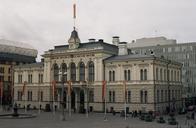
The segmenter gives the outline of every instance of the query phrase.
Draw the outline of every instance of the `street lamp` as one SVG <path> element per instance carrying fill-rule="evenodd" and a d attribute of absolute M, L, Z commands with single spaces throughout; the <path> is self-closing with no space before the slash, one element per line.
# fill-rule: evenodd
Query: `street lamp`
<path fill-rule="evenodd" d="M 63 78 L 64 73 L 62 73 L 61 71 L 59 71 L 59 75 L 60 76 L 59 78 L 61 82 L 62 89 L 61 89 L 61 105 L 62 105 L 62 116 L 61 119 L 62 121 L 65 121 L 65 111 L 64 111 L 64 79 Z M 65 74 L 67 74 L 65 73 Z"/>

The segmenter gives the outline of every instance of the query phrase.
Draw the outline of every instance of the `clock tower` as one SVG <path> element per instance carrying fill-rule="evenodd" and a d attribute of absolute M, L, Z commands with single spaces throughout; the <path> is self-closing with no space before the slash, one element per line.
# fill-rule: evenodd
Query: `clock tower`
<path fill-rule="evenodd" d="M 69 45 L 69 49 L 77 49 L 79 47 L 80 41 L 79 36 L 78 38 L 78 33 L 75 29 L 75 26 L 74 29 L 71 34 L 71 36 L 68 41 Z"/>

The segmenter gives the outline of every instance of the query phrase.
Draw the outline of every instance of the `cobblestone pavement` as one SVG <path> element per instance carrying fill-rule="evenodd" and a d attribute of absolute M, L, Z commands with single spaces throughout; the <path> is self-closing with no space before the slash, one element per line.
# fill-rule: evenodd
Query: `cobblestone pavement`
<path fill-rule="evenodd" d="M 155 121 L 151 122 L 146 122 L 141 120 L 137 118 L 127 117 L 127 120 L 126 120 L 118 114 L 117 113 L 114 117 L 112 114 L 107 114 L 107 121 L 104 121 L 103 114 L 101 113 L 90 113 L 88 119 L 85 114 L 72 114 L 70 118 L 66 112 L 66 121 L 61 121 L 61 113 L 56 111 L 55 115 L 51 112 L 41 112 L 40 116 L 39 113 L 36 118 L 28 119 L 0 119 L 0 128 L 177 128 L 177 125 L 173 126 L 166 124 L 168 123 L 162 124 L 160 124 Z M 196 128 L 195 121 L 193 120 L 189 120 L 187 124 L 187 125 L 185 125 L 186 121 L 185 119 L 185 115 L 181 116 L 176 117 L 179 124 L 178 128 L 188 128 L 189 123 L 189 126 L 192 125 Z M 27 113 L 32 113 L 37 114 L 37 111 L 31 111 Z M 0 112 L 0 114 L 6 113 L 4 112 Z M 165 116 L 164 118 L 166 119 L 169 117 Z"/>

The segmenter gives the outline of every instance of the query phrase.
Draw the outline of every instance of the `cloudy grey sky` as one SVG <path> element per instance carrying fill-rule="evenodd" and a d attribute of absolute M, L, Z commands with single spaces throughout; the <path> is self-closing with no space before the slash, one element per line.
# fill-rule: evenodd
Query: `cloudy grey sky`
<path fill-rule="evenodd" d="M 120 36 L 121 41 L 125 41 L 130 42 L 135 39 L 144 37 L 163 36 L 169 38 L 176 39 L 180 42 L 187 42 L 196 41 L 196 0 L 77 0 L 77 19 L 76 23 L 80 38 L 82 42 L 86 42 L 89 38 L 102 39 L 110 43 L 112 39 L 112 36 Z M 31 44 L 34 48 L 38 49 L 39 53 L 40 54 L 56 45 L 67 44 L 67 41 L 73 28 L 72 9 L 73 0 L 0 0 L 0 37 L 10 40 L 20 41 Z"/>

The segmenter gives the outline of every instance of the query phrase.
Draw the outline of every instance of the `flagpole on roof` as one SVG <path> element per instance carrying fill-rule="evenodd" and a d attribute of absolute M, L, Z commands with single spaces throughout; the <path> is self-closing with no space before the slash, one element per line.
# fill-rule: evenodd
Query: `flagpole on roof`
<path fill-rule="evenodd" d="M 73 19 L 74 31 L 76 27 L 76 0 L 74 0 L 73 7 Z"/>

